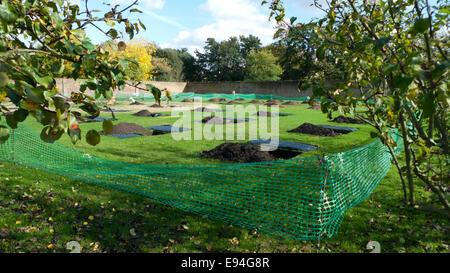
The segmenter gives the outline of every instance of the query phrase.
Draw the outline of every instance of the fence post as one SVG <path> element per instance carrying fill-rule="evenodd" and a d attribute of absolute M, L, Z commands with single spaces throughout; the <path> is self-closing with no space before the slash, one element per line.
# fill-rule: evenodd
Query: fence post
<path fill-rule="evenodd" d="M 324 155 L 320 161 L 320 167 L 325 171 L 323 179 L 324 182 L 322 190 L 322 201 L 320 206 L 320 210 L 321 214 L 320 217 L 320 221 L 321 227 L 319 236 L 318 241 L 318 245 L 320 246 L 322 235 L 324 232 L 323 227 L 324 229 L 324 210 L 325 210 L 324 206 L 325 202 L 326 194 L 325 192 L 328 178 L 328 166 L 326 156 Z"/>
<path fill-rule="evenodd" d="M 15 131 L 16 130 L 12 129 L 12 152 L 11 150 L 12 160 L 12 161 L 15 166 Z"/>

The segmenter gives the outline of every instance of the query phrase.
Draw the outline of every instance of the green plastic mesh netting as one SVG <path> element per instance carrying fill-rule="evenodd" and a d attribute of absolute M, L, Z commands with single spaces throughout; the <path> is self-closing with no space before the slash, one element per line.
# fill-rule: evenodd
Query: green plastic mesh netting
<path fill-rule="evenodd" d="M 0 146 L 0 160 L 9 161 L 25 166 L 38 169 L 102 186 L 145 196 L 157 202 L 176 207 L 182 210 L 250 229 L 276 237 L 300 240 L 317 240 L 329 238 L 336 234 L 342 221 L 345 211 L 361 202 L 369 195 L 390 169 L 391 157 L 386 148 L 381 142 L 377 141 L 356 149 L 320 158 L 306 158 L 258 163 L 234 164 L 190 164 L 156 165 L 124 163 L 89 155 L 58 143 L 50 144 L 44 143 L 35 132 L 22 125 L 17 129 L 11 132 L 11 136 L 7 142 Z M 396 143 L 403 141 L 399 137 Z"/>
<path fill-rule="evenodd" d="M 246 94 L 238 93 L 235 95 L 231 94 L 215 93 L 201 94 L 190 92 L 184 92 L 180 93 L 171 95 L 173 101 L 181 101 L 185 99 L 192 99 L 201 97 L 205 101 L 214 98 L 223 98 L 228 100 L 241 99 L 248 100 L 252 100 L 256 99 L 261 100 L 276 99 L 283 100 L 302 101 L 306 101 L 307 99 L 306 97 L 290 98 L 272 95 L 250 94 Z M 153 95 L 149 92 L 142 92 L 137 95 L 130 93 L 116 93 L 115 95 L 117 101 L 127 101 L 131 98 L 140 101 L 154 101 Z M 163 101 L 167 99 L 163 93 L 162 99 Z"/>

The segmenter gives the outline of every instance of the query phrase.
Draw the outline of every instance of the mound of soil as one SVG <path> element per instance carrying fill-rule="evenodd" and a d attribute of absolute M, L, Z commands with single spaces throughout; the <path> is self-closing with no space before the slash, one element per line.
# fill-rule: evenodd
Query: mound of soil
<path fill-rule="evenodd" d="M 271 99 L 266 102 L 268 103 L 280 103 L 283 101 L 276 99 Z"/>
<path fill-rule="evenodd" d="M 194 111 L 201 112 L 216 112 L 216 111 L 215 109 L 211 109 L 206 107 L 200 107 L 195 109 L 194 110 Z"/>
<path fill-rule="evenodd" d="M 191 99 L 185 99 L 180 102 L 186 102 L 191 103 L 194 101 Z"/>
<path fill-rule="evenodd" d="M 218 98 L 213 98 L 209 100 L 207 101 L 209 102 L 218 102 L 222 101 Z"/>
<path fill-rule="evenodd" d="M 219 117 L 211 116 L 209 117 L 205 117 L 207 118 L 202 119 L 202 123 L 213 124 L 225 124 L 231 122 L 229 121 Z"/>
<path fill-rule="evenodd" d="M 299 102 L 295 101 L 287 101 L 289 102 L 284 102 L 283 105 L 299 105 Z"/>
<path fill-rule="evenodd" d="M 278 159 L 267 151 L 261 151 L 258 146 L 241 144 L 239 143 L 224 143 L 211 150 L 200 153 L 199 156 L 205 158 L 211 158 L 226 161 L 238 163 L 263 162 L 268 161 L 274 161 Z"/>
<path fill-rule="evenodd" d="M 321 110 L 321 105 L 319 104 L 314 104 L 314 105 L 308 108 L 308 109 L 317 110 Z"/>
<path fill-rule="evenodd" d="M 245 99 L 239 98 L 237 99 L 233 100 L 235 101 L 245 101 Z"/>
<path fill-rule="evenodd" d="M 332 122 L 343 123 L 360 124 L 366 124 L 365 122 L 358 119 L 351 118 L 347 117 L 341 115 L 332 120 Z"/>
<path fill-rule="evenodd" d="M 278 116 L 275 114 L 270 113 L 272 112 L 260 111 L 259 111 L 255 114 L 258 116 L 274 117 Z"/>
<path fill-rule="evenodd" d="M 253 100 L 248 103 L 260 104 L 264 104 L 264 101 L 260 100 Z"/>
<path fill-rule="evenodd" d="M 299 133 L 315 135 L 320 136 L 329 136 L 334 137 L 340 135 L 340 134 L 335 131 L 331 129 L 320 127 L 309 123 L 305 123 L 300 126 L 292 130 L 291 130 L 287 132 L 295 133 Z"/>
<path fill-rule="evenodd" d="M 156 104 L 154 104 L 148 107 L 155 108 L 163 108 L 163 106 Z"/>
<path fill-rule="evenodd" d="M 137 124 L 133 123 L 119 123 L 115 125 L 114 124 L 112 132 L 110 134 L 116 135 L 120 135 L 137 134 L 149 136 L 153 135 L 153 132 Z M 104 130 L 99 133 L 104 134 Z"/>
<path fill-rule="evenodd" d="M 144 117 L 148 117 L 152 116 L 152 113 L 147 110 L 142 110 L 134 114 L 133 115 L 133 116 Z"/>
<path fill-rule="evenodd" d="M 279 108 L 283 108 L 285 107 L 278 104 L 279 103 L 269 102 L 271 103 L 266 103 L 265 105 L 270 107 L 273 106 L 278 106 Z"/>
<path fill-rule="evenodd" d="M 137 101 L 134 102 L 129 105 L 143 105 L 145 104 Z"/>

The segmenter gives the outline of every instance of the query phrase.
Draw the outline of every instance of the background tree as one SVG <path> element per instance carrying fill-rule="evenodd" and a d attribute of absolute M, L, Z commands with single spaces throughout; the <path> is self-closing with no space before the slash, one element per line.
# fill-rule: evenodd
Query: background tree
<path fill-rule="evenodd" d="M 281 1 L 271 1 L 270 8 L 279 25 L 279 32 L 289 32 L 293 29 L 314 28 L 312 35 L 299 37 L 317 46 L 315 53 L 319 61 L 329 56 L 333 56 L 344 65 L 347 75 L 345 82 L 336 86 L 325 86 L 326 79 L 323 75 L 315 75 L 302 84 L 303 91 L 311 86 L 315 97 L 323 98 L 322 109 L 325 113 L 337 109 L 346 114 L 352 114 L 361 119 L 366 121 L 377 130 L 377 136 L 386 146 L 391 153 L 398 168 L 406 202 L 411 205 L 417 204 L 413 181 L 417 179 L 425 184 L 425 188 L 433 193 L 435 198 L 432 207 L 420 205 L 416 207 L 437 211 L 450 216 L 449 187 L 450 180 L 449 171 L 448 115 L 449 111 L 449 43 L 448 36 L 441 34 L 448 31 L 448 19 L 450 8 L 448 1 L 437 0 L 437 5 L 433 6 L 426 0 L 393 1 L 389 0 L 367 1 L 344 0 L 340 1 L 330 0 L 325 7 L 315 1 L 315 5 L 325 13 L 324 18 L 307 24 L 295 24 L 295 17 L 288 22 L 284 21 L 285 11 Z M 400 166 L 395 154 L 397 144 L 392 136 L 392 128 L 397 128 L 404 140 L 405 158 L 405 167 Z M 368 110 L 363 112 L 356 111 L 360 103 Z M 350 91 L 354 87 L 362 94 L 358 97 Z"/>
<path fill-rule="evenodd" d="M 1 120 L 5 119 L 9 126 L 14 129 L 29 116 L 33 116 L 43 127 L 41 137 L 44 141 L 52 143 L 67 133 L 75 144 L 81 137 L 81 131 L 77 124 L 81 117 L 80 109 L 95 117 L 101 113 L 95 99 L 102 97 L 108 100 L 112 98 L 113 90 L 123 88 L 126 84 L 124 70 L 136 61 L 130 59 L 112 59 L 110 54 L 102 47 L 96 47 L 86 35 L 85 28 L 90 26 L 99 29 L 113 41 L 121 38 L 118 31 L 111 26 L 117 24 L 125 26 L 125 31 L 131 40 L 139 30 L 138 23 L 133 24 L 123 16 L 125 12 L 141 12 L 134 8 L 136 1 L 123 8 L 118 5 L 111 7 L 109 11 L 102 15 L 88 9 L 88 0 L 81 11 L 79 6 L 60 0 L 0 0 L 0 114 L 7 114 L 6 118 L 0 115 Z M 69 101 L 60 94 L 55 81 L 56 76 L 63 74 L 67 67 L 71 67 L 71 78 L 78 79 L 82 74 L 87 80 L 80 86 L 80 92 L 73 93 Z M 88 143 L 95 145 L 101 140 L 97 131 L 91 130 L 86 134 Z M 9 138 L 9 129 L 0 125 L 0 144 Z M 3 104 L 7 97 L 19 109 L 12 112 Z M 95 92 L 95 98 L 84 94 L 87 88 Z M 100 22 L 109 25 L 108 29 L 102 29 L 96 25 Z M 119 48 L 124 50 L 127 46 L 122 42 L 118 42 Z M 105 131 L 109 131 L 111 124 L 105 122 Z M 141 24 L 141 28 L 146 28 Z"/>
<path fill-rule="evenodd" d="M 200 81 L 201 79 L 201 67 L 197 66 L 196 59 L 184 48 L 185 49 L 181 49 L 181 52 L 180 57 L 183 63 L 183 67 L 184 81 L 192 81 L 190 82 L 196 81 Z"/>
<path fill-rule="evenodd" d="M 153 69 L 154 80 L 166 81 L 166 75 L 170 73 L 172 70 L 172 68 L 169 63 L 167 59 L 159 57 L 155 57 L 155 55 L 152 59 Z"/>
<path fill-rule="evenodd" d="M 152 55 L 155 53 L 156 49 L 154 45 L 142 39 L 138 40 L 132 40 L 125 44 L 124 48 L 121 48 L 117 43 L 112 45 L 111 46 L 111 42 L 106 43 L 105 50 L 108 50 L 113 59 L 117 60 L 122 59 L 132 59 L 136 61 L 131 63 L 126 67 L 125 72 L 126 78 L 134 82 L 141 81 L 149 81 L 153 79 L 153 73 L 154 67 L 152 61 Z"/>
<path fill-rule="evenodd" d="M 271 45 L 267 46 L 278 59 L 280 64 L 283 69 L 282 80 L 296 80 L 310 77 L 319 72 L 324 74 L 325 77 L 329 80 L 345 80 L 345 70 L 340 62 L 336 63 L 334 57 L 329 55 L 321 61 L 317 60 L 316 55 L 317 45 L 309 42 L 311 39 L 304 39 L 304 37 L 311 37 L 315 32 L 313 28 L 305 26 L 301 28 L 297 28 L 283 29 L 277 32 L 274 38 L 279 40 Z"/>
<path fill-rule="evenodd" d="M 245 81 L 276 81 L 280 80 L 280 76 L 283 72 L 281 67 L 277 62 L 277 58 L 273 55 L 269 49 L 262 49 L 258 50 L 252 50 L 246 59 L 245 76 Z"/>
<path fill-rule="evenodd" d="M 205 53 L 196 52 L 197 60 L 196 65 L 200 70 L 200 77 L 202 80 L 213 81 L 240 81 L 244 80 L 245 57 L 253 50 L 258 49 L 261 45 L 259 39 L 253 36 L 245 37 L 241 36 L 240 38 L 232 37 L 227 40 L 218 43 L 214 38 L 208 38 L 204 49 Z"/>
<path fill-rule="evenodd" d="M 186 78 L 195 78 L 195 76 L 191 74 L 194 73 L 192 64 L 193 65 L 195 61 L 194 57 L 188 53 L 186 49 L 171 49 L 169 48 L 165 49 L 157 48 L 154 56 L 165 59 L 172 70 L 166 72 L 159 75 L 158 80 L 163 81 L 170 81 L 179 82 L 189 80 Z"/>

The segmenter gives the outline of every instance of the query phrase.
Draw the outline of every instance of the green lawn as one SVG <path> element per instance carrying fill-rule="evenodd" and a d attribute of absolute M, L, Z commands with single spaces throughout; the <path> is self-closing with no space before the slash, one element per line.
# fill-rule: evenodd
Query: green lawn
<path fill-rule="evenodd" d="M 356 207 L 348 211 L 337 236 L 318 245 L 314 242 L 307 242 L 276 239 L 248 230 L 204 218 L 170 207 L 155 203 L 146 198 L 99 187 L 41 171 L 14 165 L 0 161 L 0 252 L 66 252 L 65 243 L 76 240 L 81 244 L 83 252 L 367 252 L 366 245 L 368 241 L 379 241 L 383 252 L 448 252 L 449 237 L 448 232 L 449 223 L 447 219 L 401 206 L 402 193 L 394 167 L 369 198 Z M 105 136 L 99 145 L 92 147 L 83 142 L 77 144 L 75 148 L 90 154 L 124 162 L 145 163 L 206 163 L 212 161 L 199 158 L 197 153 L 214 147 L 225 141 L 173 141 L 170 134 L 121 140 Z M 306 105 L 284 107 L 281 112 L 297 114 L 293 116 L 280 117 L 280 139 L 319 145 L 320 149 L 299 155 L 305 157 L 342 152 L 371 142 L 369 135 L 371 128 L 363 125 L 341 125 L 361 128 L 356 132 L 332 138 L 289 133 L 285 132 L 305 123 L 338 125 L 326 121 L 326 116 L 319 111 L 308 110 Z M 119 122 L 133 122 L 145 126 L 171 124 L 177 120 L 171 117 L 139 118 L 127 113 L 117 115 Z M 84 132 L 92 128 L 101 130 L 101 123 L 80 125 Z M 40 128 L 31 117 L 24 124 L 36 130 Z M 424 200 L 428 200 L 430 194 L 419 186 L 417 190 Z M 59 142 L 66 145 L 72 145 L 66 136 Z"/>

